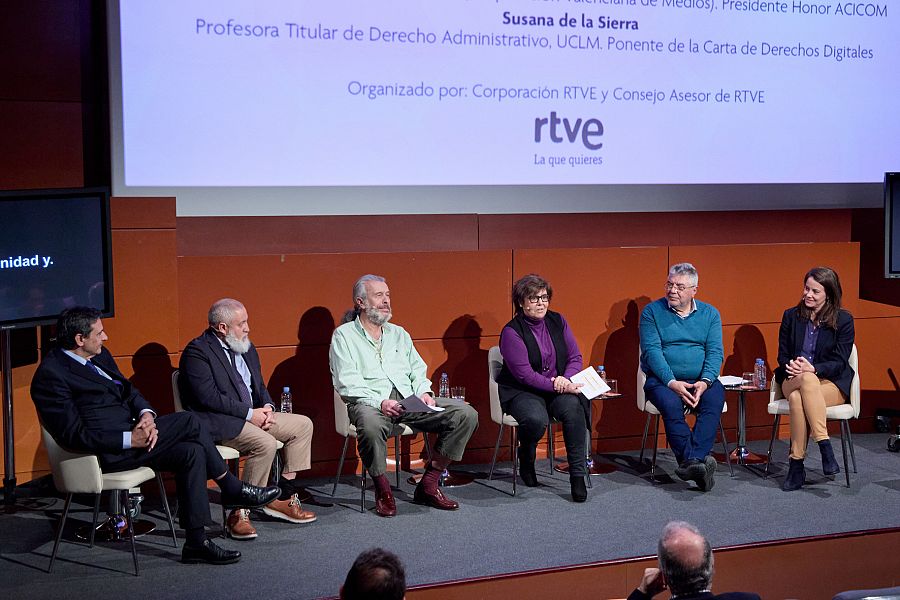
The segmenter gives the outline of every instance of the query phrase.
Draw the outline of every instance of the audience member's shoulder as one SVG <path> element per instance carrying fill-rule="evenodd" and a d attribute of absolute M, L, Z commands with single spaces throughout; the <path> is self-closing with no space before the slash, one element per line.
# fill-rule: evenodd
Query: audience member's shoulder
<path fill-rule="evenodd" d="M 728 593 L 719 594 L 714 597 L 718 600 L 761 600 L 760 596 L 756 593 L 738 592 L 726 592 Z"/>

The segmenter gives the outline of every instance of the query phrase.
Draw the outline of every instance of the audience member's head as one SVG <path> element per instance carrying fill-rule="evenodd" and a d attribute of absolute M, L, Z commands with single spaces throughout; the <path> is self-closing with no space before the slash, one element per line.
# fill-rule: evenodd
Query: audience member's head
<path fill-rule="evenodd" d="M 406 585 L 404 568 L 398 557 L 389 551 L 379 548 L 373 548 L 363 552 L 357 557 L 349 571 L 340 593 L 340 597 L 344 600 L 400 600 L 405 597 Z"/>
<path fill-rule="evenodd" d="M 697 528 L 687 522 L 674 521 L 667 524 L 664 528 L 658 544 L 658 561 L 668 587 L 673 595 L 692 594 L 710 590 L 714 571 L 714 560 L 710 545 Z"/>

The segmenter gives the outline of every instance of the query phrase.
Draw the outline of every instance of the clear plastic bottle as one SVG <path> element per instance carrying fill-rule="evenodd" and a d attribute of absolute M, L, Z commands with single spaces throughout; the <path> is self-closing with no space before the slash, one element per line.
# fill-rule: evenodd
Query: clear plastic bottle
<path fill-rule="evenodd" d="M 281 395 L 280 412 L 285 413 L 292 413 L 292 395 L 289 387 L 285 386 Z"/>
<path fill-rule="evenodd" d="M 607 376 L 604 365 L 598 365 L 597 368 L 598 373 L 601 379 L 605 381 L 607 380 Z"/>
<path fill-rule="evenodd" d="M 763 358 L 757 358 L 755 362 L 754 377 L 754 383 L 758 389 L 765 389 L 767 382 L 767 370 Z"/>
<path fill-rule="evenodd" d="M 442 398 L 450 398 L 450 390 L 449 377 L 445 371 L 441 376 L 439 384 L 439 391 L 438 396 Z"/>

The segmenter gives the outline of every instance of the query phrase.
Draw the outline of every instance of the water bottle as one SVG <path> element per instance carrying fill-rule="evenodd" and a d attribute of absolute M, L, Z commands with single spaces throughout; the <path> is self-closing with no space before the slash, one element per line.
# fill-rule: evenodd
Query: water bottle
<path fill-rule="evenodd" d="M 439 386 L 439 391 L 438 396 L 444 398 L 450 398 L 450 389 L 449 378 L 446 372 L 441 374 Z"/>
<path fill-rule="evenodd" d="M 767 379 L 767 371 L 763 358 L 757 358 L 755 362 L 754 378 L 755 380 L 754 384 L 759 389 L 763 389 L 766 387 Z"/>
<path fill-rule="evenodd" d="M 598 367 L 597 365 L 597 370 L 600 377 L 603 381 L 607 381 L 607 376 L 604 365 L 599 365 Z"/>
<path fill-rule="evenodd" d="M 289 387 L 285 386 L 282 393 L 281 397 L 280 412 L 285 413 L 292 413 L 292 395 Z"/>

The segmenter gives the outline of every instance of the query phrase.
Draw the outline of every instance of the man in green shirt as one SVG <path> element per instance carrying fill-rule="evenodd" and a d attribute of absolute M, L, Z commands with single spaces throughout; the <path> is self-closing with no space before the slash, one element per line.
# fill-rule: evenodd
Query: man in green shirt
<path fill-rule="evenodd" d="M 350 420 L 356 426 L 358 449 L 365 468 L 373 478 L 376 492 L 376 513 L 389 518 L 396 514 L 396 506 L 386 473 L 386 441 L 394 423 L 404 423 L 415 429 L 438 434 L 432 460 L 414 494 L 414 502 L 445 510 L 456 510 L 458 503 L 446 497 L 438 486 L 441 475 L 450 463 L 461 459 L 467 443 L 478 425 L 478 413 L 468 404 L 442 405 L 443 411 L 407 412 L 399 401 L 415 394 L 430 408 L 436 405 L 426 373 L 426 365 L 414 347 L 410 335 L 401 327 L 387 322 L 391 319 L 390 292 L 384 278 L 374 275 L 363 275 L 353 287 L 354 307 L 344 316 L 343 323 L 334 332 L 330 349 L 330 365 L 334 387 L 346 403 Z"/>

